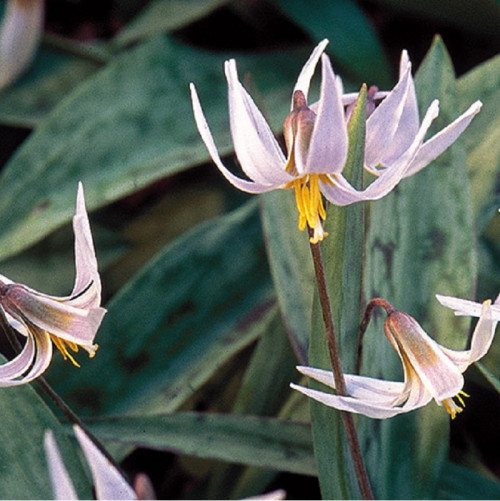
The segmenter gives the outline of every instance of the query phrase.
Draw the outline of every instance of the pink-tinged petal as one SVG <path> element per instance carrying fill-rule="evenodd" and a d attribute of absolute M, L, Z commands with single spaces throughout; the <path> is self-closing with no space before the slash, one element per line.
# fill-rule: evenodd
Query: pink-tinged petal
<path fill-rule="evenodd" d="M 222 174 L 232 185 L 241 190 L 252 194 L 262 193 L 276 189 L 281 185 L 263 183 L 259 183 L 242 179 L 234 175 L 223 163 L 219 155 L 211 133 L 202 110 L 200 102 L 194 85 L 190 83 L 191 96 L 195 121 L 199 132 L 212 159 Z"/>
<path fill-rule="evenodd" d="M 455 142 L 468 126 L 476 114 L 480 111 L 482 105 L 481 101 L 477 101 L 469 107 L 467 111 L 450 124 L 424 143 L 411 163 L 405 175 L 405 177 L 415 174 L 426 166 Z"/>
<path fill-rule="evenodd" d="M 0 88 L 4 88 L 13 82 L 28 66 L 36 53 L 43 30 L 44 14 L 44 0 L 8 0 L 0 29 Z"/>
<path fill-rule="evenodd" d="M 231 132 L 236 154 L 242 169 L 248 177 L 258 183 L 275 184 L 284 184 L 290 180 L 290 176 L 284 170 L 286 159 L 268 124 L 249 95 L 239 81 L 236 66 L 235 60 L 230 60 L 225 62 L 225 71 L 228 84 L 228 92 L 230 123 Z"/>
<path fill-rule="evenodd" d="M 459 316 L 470 316 L 479 317 L 481 313 L 482 309 L 482 304 L 472 301 L 444 295 L 436 294 L 436 297 L 441 304 L 446 307 L 454 310 L 455 315 Z"/>
<path fill-rule="evenodd" d="M 28 338 L 27 344 L 20 353 L 13 361 L 20 357 L 29 357 L 25 354 L 25 350 L 35 357 L 30 366 L 26 367 L 27 372 L 23 376 L 18 379 L 14 378 L 14 371 L 9 375 L 5 374 L 6 377 L 0 379 L 0 387 L 5 387 L 16 386 L 28 383 L 34 380 L 44 373 L 50 364 L 53 352 L 52 345 L 49 335 L 45 332 L 34 327 L 33 333 Z"/>
<path fill-rule="evenodd" d="M 75 435 L 83 451 L 91 470 L 94 481 L 97 499 L 112 499 L 116 500 L 125 499 L 137 499 L 136 494 L 120 473 L 101 452 L 94 444 L 82 429 L 75 424 L 73 428 Z"/>
<path fill-rule="evenodd" d="M 441 304 L 446 307 L 452 309 L 457 316 L 467 316 L 480 317 L 484 303 L 481 303 L 454 297 L 436 294 L 436 297 Z M 500 321 L 500 294 L 499 294 L 491 307 L 491 315 L 493 320 Z"/>
<path fill-rule="evenodd" d="M 307 173 L 337 173 L 343 170 L 347 156 L 347 149 L 348 141 L 347 128 L 344 116 L 344 110 L 341 100 L 342 93 L 341 85 L 333 72 L 329 58 L 322 54 L 322 78 L 318 110 L 309 147 L 306 169 Z"/>
<path fill-rule="evenodd" d="M 359 92 L 354 92 L 350 93 L 344 93 L 342 96 L 342 105 L 347 106 L 354 104 L 357 100 L 359 96 Z M 390 91 L 377 91 L 372 98 L 374 101 L 381 100 L 385 98 L 389 95 Z M 315 103 L 310 107 L 316 106 L 317 103 Z"/>
<path fill-rule="evenodd" d="M 291 383 L 290 387 L 321 403 L 339 410 L 366 415 L 368 417 L 380 419 L 389 418 L 399 414 L 409 412 L 425 405 L 430 401 L 429 395 L 423 395 L 421 400 L 413 401 L 411 405 L 407 403 L 400 407 L 386 406 L 368 402 L 347 396 L 338 396 L 307 388 Z"/>
<path fill-rule="evenodd" d="M 333 184 L 321 183 L 321 191 L 326 198 L 332 203 L 342 206 L 361 201 L 372 200 L 377 200 L 388 194 L 402 179 L 410 162 L 415 155 L 421 145 L 426 133 L 432 122 L 439 113 L 439 104 L 436 99 L 431 104 L 426 113 L 418 133 L 415 137 L 412 144 L 394 166 L 388 167 L 381 172 L 378 178 L 374 181 L 364 190 L 355 190 L 340 173 L 332 176 Z"/>
<path fill-rule="evenodd" d="M 29 336 L 20 353 L 13 359 L 0 365 L 0 387 L 5 386 L 11 386 L 14 380 L 27 372 L 30 368 L 35 357 L 36 352 L 35 347 L 35 342 L 33 336 Z"/>
<path fill-rule="evenodd" d="M 75 258 L 76 276 L 75 283 L 72 294 L 72 304 L 81 308 L 88 307 L 96 307 L 100 306 L 101 298 L 101 283 L 98 271 L 98 266 L 88 216 L 85 205 L 83 186 L 81 182 L 78 185 L 76 210 L 73 220 L 73 226 L 75 237 Z"/>
<path fill-rule="evenodd" d="M 481 306 L 481 313 L 471 338 L 471 346 L 470 350 L 463 351 L 459 351 L 448 349 L 444 349 L 445 353 L 457 366 L 462 373 L 467 369 L 469 365 L 482 358 L 488 351 L 493 341 L 498 321 L 492 317 L 492 312 L 491 301 L 485 301 Z"/>
<path fill-rule="evenodd" d="M 68 472 L 65 466 L 56 443 L 52 430 L 48 430 L 45 432 L 44 443 L 45 453 L 47 460 L 50 478 L 54 499 L 58 500 L 62 500 L 66 499 L 71 500 L 77 500 L 78 497 Z"/>
<path fill-rule="evenodd" d="M 405 105 L 411 77 L 411 68 L 409 64 L 403 76 L 399 81 L 395 87 L 369 117 L 366 124 L 365 166 L 370 169 L 374 169 L 380 164 L 384 164 L 383 160 L 387 153 L 394 148 L 393 139 L 400 121 Z"/>
<path fill-rule="evenodd" d="M 463 376 L 456 366 L 443 351 L 441 346 L 432 339 L 428 335 L 414 318 L 402 312 L 394 312 L 385 319 L 385 331 L 389 340 L 393 345 L 397 345 L 404 365 L 408 363 L 427 390 L 437 402 L 455 396 L 462 388 L 464 383 Z"/>
<path fill-rule="evenodd" d="M 345 374 L 344 376 L 348 395 L 355 398 L 379 405 L 389 405 L 400 398 L 404 390 L 405 384 L 401 382 L 387 381 L 361 376 Z M 335 389 L 335 385 L 332 371 L 325 370 L 302 366 L 298 366 L 297 369 L 300 373 L 329 387 Z"/>
<path fill-rule="evenodd" d="M 406 149 L 409 148 L 413 140 L 419 129 L 419 116 L 416 92 L 414 82 L 410 72 L 408 79 L 408 87 L 404 104 L 397 128 L 392 141 L 385 153 L 382 164 L 390 166 L 398 158 L 399 158 Z M 409 66 L 411 67 L 407 52 L 403 51 L 401 56 L 400 67 L 400 78 L 404 78 L 405 72 Z"/>
<path fill-rule="evenodd" d="M 324 39 L 316 46 L 308 60 L 303 67 L 295 85 L 294 89 L 294 93 L 298 90 L 302 92 L 306 98 L 307 98 L 312 77 L 314 74 L 316 66 L 320 58 L 329 42 L 327 39 Z M 292 101 L 291 109 L 293 110 L 293 99 Z"/>
<path fill-rule="evenodd" d="M 7 313 L 22 323 L 26 321 L 63 339 L 74 342 L 80 345 L 92 345 L 95 335 L 105 313 L 104 308 L 96 308 L 85 310 L 72 306 L 66 302 L 62 302 L 55 298 L 38 293 L 21 284 L 12 284 L 3 287 L 2 305 Z"/>

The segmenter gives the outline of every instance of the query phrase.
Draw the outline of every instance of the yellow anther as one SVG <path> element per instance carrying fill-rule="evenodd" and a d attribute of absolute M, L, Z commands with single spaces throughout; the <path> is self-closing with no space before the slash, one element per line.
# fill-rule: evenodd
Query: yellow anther
<path fill-rule="evenodd" d="M 70 341 L 64 340 L 54 335 L 49 334 L 52 341 L 56 347 L 61 353 L 64 359 L 68 359 L 77 367 L 81 367 L 78 363 L 74 358 L 68 351 L 68 347 L 74 352 L 78 352 L 78 346 L 74 343 Z"/>
<path fill-rule="evenodd" d="M 465 408 L 465 403 L 462 397 L 469 397 L 469 395 L 463 391 L 460 391 L 455 397 L 446 399 L 442 401 L 443 404 L 447 411 L 451 415 L 451 419 L 455 419 L 456 415 L 457 414 L 462 412 L 464 406 Z M 456 398 L 462 406 L 462 407 L 458 406 L 452 398 Z"/>

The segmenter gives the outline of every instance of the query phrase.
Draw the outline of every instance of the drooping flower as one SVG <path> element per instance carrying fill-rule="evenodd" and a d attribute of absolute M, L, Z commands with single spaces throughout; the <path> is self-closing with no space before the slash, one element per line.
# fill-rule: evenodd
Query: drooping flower
<path fill-rule="evenodd" d="M 293 92 L 291 113 L 284 120 L 284 134 L 287 150 L 286 157 L 261 113 L 238 79 L 235 59 L 225 61 L 225 71 L 228 87 L 230 126 L 235 152 L 240 165 L 248 180 L 234 175 L 222 162 L 201 107 L 195 86 L 191 83 L 191 94 L 195 119 L 198 129 L 212 159 L 226 179 L 240 190 L 251 193 L 262 193 L 277 189 L 294 188 L 299 215 L 299 228 L 304 229 L 306 225 L 315 230 L 311 242 L 321 241 L 325 235 L 321 222 L 326 216 L 321 194 L 330 202 L 337 205 L 347 205 L 359 201 L 379 199 L 391 191 L 401 179 L 421 170 L 453 143 L 468 125 L 481 106 L 479 100 L 451 124 L 430 139 L 424 141 L 425 136 L 439 109 L 438 100 L 433 101 L 420 124 L 411 66 L 406 51 L 401 58 L 399 81 L 391 92 L 375 92 L 370 96 L 371 102 L 382 99 L 381 104 L 371 111 L 366 123 L 365 160 L 364 167 L 377 178 L 364 190 L 356 190 L 342 174 L 347 159 L 348 145 L 347 123 L 349 114 L 344 107 L 353 104 L 358 94 L 344 94 L 341 79 L 334 74 L 329 58 L 323 52 L 328 42 L 324 40 L 315 49 L 301 71 Z M 322 76 L 319 101 L 308 107 L 307 98 L 311 79 L 321 58 Z"/>
<path fill-rule="evenodd" d="M 83 348 L 93 357 L 97 348 L 94 338 L 106 310 L 100 306 L 101 300 L 101 285 L 88 217 L 85 207 L 83 187 L 80 182 L 78 188 L 76 211 L 72 221 L 75 237 L 75 257 L 76 277 L 72 294 L 67 297 L 55 297 L 38 292 L 22 284 L 13 282 L 0 274 L 0 312 L 7 323 L 18 333 L 27 338 L 22 350 L 16 357 L 0 366 L 0 386 L 12 386 L 29 382 L 41 375 L 47 368 L 52 358 L 52 342 L 56 346 L 65 358 L 79 366 L 68 350 L 77 351 L 79 346 Z"/>
<path fill-rule="evenodd" d="M 81 428 L 76 425 L 73 428 L 76 437 L 83 451 L 92 474 L 97 499 L 108 499 L 112 500 L 129 499 L 137 499 L 136 493 L 113 464 L 100 451 Z M 69 499 L 74 500 L 78 499 L 75 489 L 58 449 L 52 430 L 48 430 L 45 434 L 45 440 L 44 444 L 52 487 L 55 499 Z"/>
<path fill-rule="evenodd" d="M 42 32 L 44 17 L 44 0 L 8 0 L 0 29 L 0 89 L 9 85 L 22 73 L 31 62 L 37 49 Z"/>
<path fill-rule="evenodd" d="M 465 404 L 463 398 L 469 396 L 463 392 L 464 379 L 462 373 L 474 362 L 483 357 L 491 346 L 498 320 L 492 316 L 492 308 L 500 308 L 500 295 L 492 307 L 490 299 L 482 304 L 479 318 L 472 336 L 470 349 L 462 351 L 452 350 L 437 343 L 426 333 L 414 318 L 407 314 L 396 310 L 384 300 L 376 299 L 371 302 L 384 307 L 388 313 L 383 326 L 385 334 L 401 359 L 404 373 L 404 382 L 388 381 L 357 375 L 345 375 L 347 396 L 341 396 L 300 386 L 292 383 L 290 387 L 326 405 L 340 410 L 362 414 L 374 418 L 387 418 L 414 410 L 427 404 L 432 398 L 440 405 L 444 406 L 453 419 Z M 309 367 L 296 367 L 301 373 L 335 390 L 333 372 Z"/>

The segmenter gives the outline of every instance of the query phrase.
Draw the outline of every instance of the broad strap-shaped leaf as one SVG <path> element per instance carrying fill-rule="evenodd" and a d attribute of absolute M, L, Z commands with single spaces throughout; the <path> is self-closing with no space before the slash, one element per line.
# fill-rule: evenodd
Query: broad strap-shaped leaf
<path fill-rule="evenodd" d="M 195 457 L 208 458 L 278 470 L 311 475 L 315 475 L 316 471 L 312 450 L 310 426 L 306 424 L 251 415 L 209 414 L 193 412 L 144 416 L 114 417 L 88 422 L 89 428 L 102 440 L 190 455 Z"/>
<path fill-rule="evenodd" d="M 139 410 L 144 413 L 156 410 L 173 411 L 185 402 L 227 360 L 258 337 L 268 326 L 267 314 L 274 300 L 264 248 L 256 199 L 230 214 L 210 220 L 182 236 L 169 245 L 129 281 L 107 306 L 108 312 L 96 338 L 100 348 L 93 360 L 85 360 L 78 372 L 60 363 L 48 372 L 48 377 L 76 410 L 88 414 L 102 414 Z"/>

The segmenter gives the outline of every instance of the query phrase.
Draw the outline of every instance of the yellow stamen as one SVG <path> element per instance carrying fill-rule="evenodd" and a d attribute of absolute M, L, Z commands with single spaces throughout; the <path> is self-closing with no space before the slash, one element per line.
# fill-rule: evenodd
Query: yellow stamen
<path fill-rule="evenodd" d="M 330 184 L 334 184 L 328 175 L 322 174 L 308 174 L 285 185 L 284 189 L 294 188 L 296 202 L 299 214 L 299 219 L 298 226 L 301 231 L 305 229 L 306 225 L 315 230 L 314 236 L 310 239 L 312 244 L 322 240 L 328 234 L 323 231 L 321 220 L 326 220 L 326 211 L 324 207 L 319 185 L 319 181 Z"/>
<path fill-rule="evenodd" d="M 64 360 L 68 359 L 77 367 L 81 367 L 78 363 L 74 358 L 69 352 L 67 346 L 74 352 L 78 352 L 78 345 L 70 341 L 64 340 L 54 335 L 49 334 L 51 339 L 56 347 L 61 353 L 64 359 Z"/>
<path fill-rule="evenodd" d="M 469 395 L 463 391 L 460 391 L 455 397 L 446 399 L 442 401 L 443 404 L 447 411 L 451 415 L 451 419 L 455 419 L 456 415 L 457 414 L 462 412 L 464 406 L 465 408 L 465 403 L 462 397 L 469 397 Z M 458 406 L 452 398 L 456 398 L 462 406 L 462 407 Z"/>

